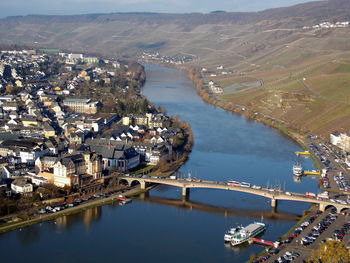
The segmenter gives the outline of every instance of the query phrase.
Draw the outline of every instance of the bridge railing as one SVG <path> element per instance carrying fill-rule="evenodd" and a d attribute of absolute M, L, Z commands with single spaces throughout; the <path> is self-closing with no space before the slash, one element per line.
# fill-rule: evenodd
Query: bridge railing
<path fill-rule="evenodd" d="M 226 182 L 215 181 L 209 180 L 204 180 L 188 178 L 175 178 L 177 179 L 166 177 L 160 177 L 141 175 L 132 175 L 128 176 L 119 176 L 119 178 L 124 179 L 131 179 L 131 178 L 144 180 L 148 182 L 153 182 L 158 183 L 162 181 L 167 182 L 171 181 L 175 182 L 179 182 L 187 184 L 195 184 L 200 185 L 207 184 L 223 186 L 228 187 L 232 189 L 236 189 L 243 190 L 246 192 L 257 193 L 264 193 L 269 195 L 266 197 L 272 196 L 277 199 L 282 196 L 283 199 L 288 200 L 288 199 L 293 200 L 295 197 L 301 201 L 318 203 L 325 202 L 323 203 L 338 205 L 337 203 L 334 203 L 329 200 L 319 199 L 316 197 L 308 197 L 303 193 L 299 193 L 284 191 L 280 189 L 276 189 L 260 187 L 258 188 L 253 188 L 254 186 L 250 187 L 246 187 L 235 185 L 230 185 Z"/>

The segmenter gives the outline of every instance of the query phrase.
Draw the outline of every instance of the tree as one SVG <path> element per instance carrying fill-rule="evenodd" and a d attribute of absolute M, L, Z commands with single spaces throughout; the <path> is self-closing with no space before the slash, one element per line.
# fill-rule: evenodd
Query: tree
<path fill-rule="evenodd" d="M 319 249 L 315 250 L 313 250 L 311 256 L 307 262 L 310 263 L 339 263 L 350 262 L 350 250 L 346 248 L 344 242 L 340 242 L 333 240 L 329 240 L 320 245 Z"/>
<path fill-rule="evenodd" d="M 7 86 L 6 87 L 6 92 L 7 94 L 11 94 L 12 93 L 14 88 L 12 87 L 14 86 L 9 85 Z"/>

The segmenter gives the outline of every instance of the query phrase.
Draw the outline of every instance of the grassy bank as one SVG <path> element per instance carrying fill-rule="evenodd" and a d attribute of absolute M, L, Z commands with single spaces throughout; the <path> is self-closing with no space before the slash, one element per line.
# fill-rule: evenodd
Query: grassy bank
<path fill-rule="evenodd" d="M 305 133 L 300 130 L 297 130 L 288 126 L 288 124 L 282 121 L 276 120 L 270 117 L 264 116 L 256 112 L 251 112 L 245 109 L 244 105 L 235 105 L 231 103 L 226 103 L 218 99 L 215 95 L 210 93 L 208 89 L 204 87 L 202 78 L 200 72 L 196 69 L 192 67 L 189 67 L 185 69 L 187 71 L 189 79 L 192 81 L 196 88 L 198 94 L 203 100 L 205 102 L 210 104 L 221 108 L 228 111 L 242 115 L 250 119 L 255 120 L 275 129 L 276 129 L 297 143 L 301 148 L 305 150 L 310 150 L 306 144 L 305 139 Z M 311 154 L 311 158 L 316 169 L 320 168 L 319 164 L 316 160 L 315 156 Z"/>

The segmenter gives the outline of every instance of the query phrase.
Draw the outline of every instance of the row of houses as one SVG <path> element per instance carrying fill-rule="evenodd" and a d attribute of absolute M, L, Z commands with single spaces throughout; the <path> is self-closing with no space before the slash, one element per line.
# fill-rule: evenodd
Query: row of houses
<path fill-rule="evenodd" d="M 45 71 L 42 75 L 38 70 L 41 62 L 37 61 L 38 65 L 29 79 L 18 66 L 15 60 L 34 61 L 41 58 L 45 62 L 48 56 L 34 53 L 9 53 L 5 55 L 7 66 L 2 66 L 0 77 L 5 82 L 16 80 L 22 80 L 20 92 L 15 95 L 9 95 L 10 89 L 0 96 L 0 155 L 1 181 L 9 185 L 12 192 L 27 194 L 46 184 L 51 184 L 61 187 L 76 188 L 80 189 L 101 181 L 102 176 L 112 171 L 128 172 L 142 164 L 157 165 L 160 161 L 169 159 L 172 154 L 172 143 L 177 134 L 177 130 L 169 127 L 170 119 L 162 113 L 132 114 L 121 116 L 111 113 L 100 113 L 100 103 L 87 98 L 68 97 L 78 85 L 83 85 L 85 77 L 98 78 L 113 76 L 113 72 L 109 72 L 96 66 L 81 71 L 77 70 L 71 73 L 61 72 L 51 75 Z M 81 54 L 62 54 L 65 61 L 74 64 L 84 61 L 85 57 Z M 86 63 L 93 63 L 97 61 L 93 58 L 87 58 Z"/>

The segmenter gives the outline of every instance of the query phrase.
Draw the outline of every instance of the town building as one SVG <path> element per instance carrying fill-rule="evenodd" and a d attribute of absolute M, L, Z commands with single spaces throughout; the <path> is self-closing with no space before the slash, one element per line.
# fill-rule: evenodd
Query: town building
<path fill-rule="evenodd" d="M 334 132 L 330 134 L 330 140 L 331 144 L 332 144 L 338 147 L 342 150 L 348 153 L 350 153 L 350 136 L 346 133 Z"/>
<path fill-rule="evenodd" d="M 72 98 L 68 98 L 63 101 L 63 105 L 67 107 L 69 109 L 77 113 L 93 114 L 97 114 L 98 102 L 93 102 L 89 99 L 82 99 Z"/>
<path fill-rule="evenodd" d="M 11 184 L 11 189 L 14 193 L 18 194 L 22 194 L 26 195 L 32 193 L 33 191 L 33 185 L 27 182 L 26 179 L 15 179 Z"/>

